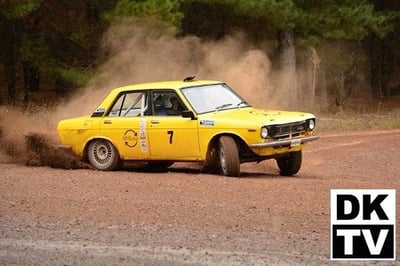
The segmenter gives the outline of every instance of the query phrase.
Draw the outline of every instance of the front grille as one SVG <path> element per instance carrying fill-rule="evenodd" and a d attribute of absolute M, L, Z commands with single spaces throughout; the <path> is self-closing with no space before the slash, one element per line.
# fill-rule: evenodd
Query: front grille
<path fill-rule="evenodd" d="M 269 135 L 274 138 L 278 138 L 279 139 L 298 136 L 306 131 L 306 121 L 302 121 L 300 122 L 291 123 L 285 124 L 268 126 Z"/>

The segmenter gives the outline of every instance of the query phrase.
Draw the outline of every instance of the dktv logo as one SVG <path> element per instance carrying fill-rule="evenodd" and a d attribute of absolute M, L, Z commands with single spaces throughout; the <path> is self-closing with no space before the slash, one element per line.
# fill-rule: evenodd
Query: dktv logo
<path fill-rule="evenodd" d="M 395 243 L 396 221 L 396 191 L 393 189 L 331 189 L 331 260 L 394 260 L 396 247 Z"/>

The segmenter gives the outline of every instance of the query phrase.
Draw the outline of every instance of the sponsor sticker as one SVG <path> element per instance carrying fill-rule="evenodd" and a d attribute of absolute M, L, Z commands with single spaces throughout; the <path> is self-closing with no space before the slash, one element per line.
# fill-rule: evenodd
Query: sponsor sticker
<path fill-rule="evenodd" d="M 130 129 L 126 131 L 125 132 L 123 136 L 124 145 L 130 148 L 134 148 L 137 144 L 138 139 L 138 135 L 136 131 Z"/>
<path fill-rule="evenodd" d="M 200 123 L 200 125 L 207 126 L 214 126 L 215 121 L 211 120 L 201 120 Z"/>
<path fill-rule="evenodd" d="M 145 119 L 141 119 L 140 122 L 140 142 L 141 150 L 143 153 L 147 152 L 147 148 L 146 133 L 146 121 Z"/>
<path fill-rule="evenodd" d="M 301 144 L 301 139 L 295 139 L 291 141 L 291 145 L 289 146 L 294 147 L 302 145 Z"/>

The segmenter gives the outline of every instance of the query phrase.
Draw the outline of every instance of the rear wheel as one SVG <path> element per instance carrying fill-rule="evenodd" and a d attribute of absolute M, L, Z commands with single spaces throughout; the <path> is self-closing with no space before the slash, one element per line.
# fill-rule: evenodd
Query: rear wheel
<path fill-rule="evenodd" d="M 237 145 L 233 138 L 229 136 L 222 136 L 219 140 L 217 152 L 218 163 L 220 172 L 220 174 L 227 176 L 238 177 L 240 174 L 240 161 L 238 149 Z"/>
<path fill-rule="evenodd" d="M 108 141 L 104 139 L 98 139 L 93 141 L 89 144 L 88 151 L 88 159 L 92 166 L 93 166 L 97 169 L 107 171 L 115 170 L 121 165 L 121 161 L 118 153 L 113 145 Z"/>
<path fill-rule="evenodd" d="M 300 150 L 301 151 L 292 152 L 282 157 L 276 159 L 278 166 L 280 170 L 280 174 L 284 176 L 292 176 L 298 172 L 300 170 L 302 161 L 302 151 Z"/>

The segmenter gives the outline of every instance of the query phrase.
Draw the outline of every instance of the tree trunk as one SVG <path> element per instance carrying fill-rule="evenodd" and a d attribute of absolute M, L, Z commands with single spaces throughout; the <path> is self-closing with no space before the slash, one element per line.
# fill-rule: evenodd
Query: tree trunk
<path fill-rule="evenodd" d="M 8 101 L 13 103 L 16 99 L 16 79 L 17 81 L 16 72 L 15 43 L 14 24 L 10 21 L 3 18 L 0 22 L 2 25 L 0 32 L 2 36 L 7 36 L 7 38 L 2 38 L 0 45 L 0 49 L 2 49 L 2 57 L 1 59 L 5 70 L 5 74 L 7 91 Z"/>
<path fill-rule="evenodd" d="M 393 70 L 393 63 L 391 63 L 392 59 L 390 53 L 390 48 L 385 46 L 385 39 L 381 39 L 376 36 L 372 36 L 370 40 L 370 56 L 371 60 L 370 64 L 371 78 L 371 91 L 374 98 L 390 97 L 390 91 L 389 80 Z"/>
<path fill-rule="evenodd" d="M 310 59 L 312 63 L 313 68 L 312 75 L 311 97 L 311 106 L 313 110 L 315 107 L 316 94 L 317 80 L 318 74 L 320 67 L 320 59 L 317 52 L 315 48 L 312 48 L 311 51 L 311 55 Z"/>
<path fill-rule="evenodd" d="M 318 87 L 318 95 L 319 95 L 317 107 L 321 111 L 325 111 L 329 109 L 329 100 L 328 89 L 327 80 L 326 67 L 322 64 L 320 68 L 320 70 L 318 74 L 318 82 L 319 80 Z"/>
<path fill-rule="evenodd" d="M 24 94 L 24 101 L 27 102 L 31 93 L 39 90 L 40 80 L 40 74 L 38 68 L 31 63 L 26 61 L 25 61 L 23 62 L 22 62 L 24 78 L 24 85 L 25 89 Z"/>
<path fill-rule="evenodd" d="M 370 64 L 371 78 L 371 92 L 373 97 L 376 98 L 381 98 L 383 95 L 383 90 L 382 86 L 383 82 L 382 75 L 382 64 L 381 66 L 382 58 L 382 44 L 380 40 L 380 39 L 375 36 L 372 36 L 371 39 L 370 48 L 371 46 L 370 52 L 370 56 L 371 60 Z"/>
<path fill-rule="evenodd" d="M 284 101 L 282 103 L 283 107 L 292 107 L 298 103 L 298 96 L 296 64 L 296 54 L 294 42 L 294 34 L 293 30 L 286 30 L 281 32 L 279 37 L 280 45 L 280 56 L 281 82 L 280 86 L 281 91 L 280 95 L 280 99 Z"/>
<path fill-rule="evenodd" d="M 7 90 L 8 96 L 8 101 L 12 103 L 14 103 L 16 99 L 16 81 L 17 79 L 16 74 L 15 59 L 11 54 L 6 62 L 5 66 L 6 70 L 5 69 L 6 75 Z"/>

